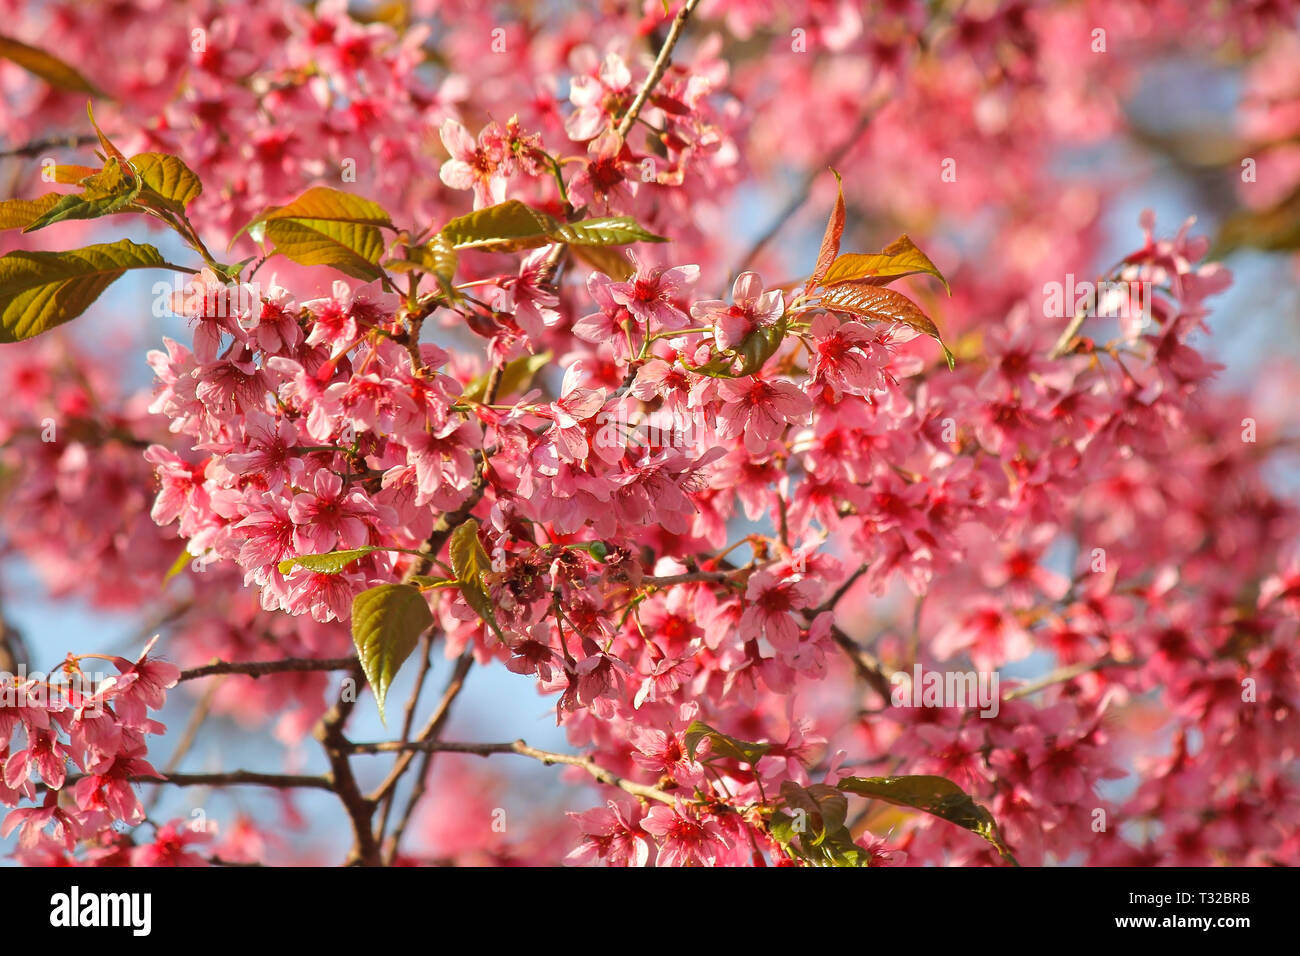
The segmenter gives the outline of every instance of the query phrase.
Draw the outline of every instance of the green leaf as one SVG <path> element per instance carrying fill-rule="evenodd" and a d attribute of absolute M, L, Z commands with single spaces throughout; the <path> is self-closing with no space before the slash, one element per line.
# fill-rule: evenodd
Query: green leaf
<path fill-rule="evenodd" d="M 552 358 L 552 352 L 546 352 L 521 356 L 507 363 L 503 370 L 497 393 L 499 398 L 525 392 L 536 373 L 549 364 Z M 465 387 L 462 396 L 473 401 L 482 401 L 485 396 L 489 376 L 485 374 L 477 377 Z"/>
<path fill-rule="evenodd" d="M 392 227 L 390 217 L 383 207 L 370 200 L 327 187 L 318 186 L 308 190 L 286 205 L 268 210 L 253 223 L 265 223 L 266 237 L 274 246 L 274 252 L 301 264 L 330 266 L 352 277 L 367 281 L 384 278 L 384 272 L 379 263 L 386 245 L 379 227 Z"/>
<path fill-rule="evenodd" d="M 909 298 L 896 291 L 860 280 L 854 280 L 840 283 L 825 290 L 821 296 L 821 305 L 825 308 L 877 321 L 903 324 L 938 341 L 950 369 L 954 366 L 953 356 L 941 339 L 938 329 L 930 318 Z"/>
<path fill-rule="evenodd" d="M 931 260 L 904 234 L 878 254 L 845 254 L 836 258 L 819 282 L 823 286 L 828 287 L 847 281 L 862 281 L 877 285 L 883 285 L 903 276 L 917 274 L 929 274 L 939 279 L 951 296 L 951 290 L 948 282 Z"/>
<path fill-rule="evenodd" d="M 109 285 L 130 269 L 166 267 L 166 263 L 156 248 L 123 239 L 115 243 L 94 245 L 66 252 L 14 251 L 0 258 L 0 342 L 13 342 L 27 339 L 69 321 L 84 312 Z"/>
<path fill-rule="evenodd" d="M 391 219 L 387 211 L 377 203 L 356 195 L 327 187 L 317 186 L 309 189 L 284 206 L 272 207 L 254 221 L 261 222 L 290 219 L 322 220 L 363 225 L 392 227 Z"/>
<path fill-rule="evenodd" d="M 550 234 L 551 238 L 576 246 L 596 246 L 600 247 L 622 245 L 638 242 L 668 242 L 666 238 L 655 234 L 644 228 L 631 217 L 621 216 L 589 219 L 573 223 L 557 223 Z"/>
<path fill-rule="evenodd" d="M 804 292 L 806 296 L 816 287 L 838 253 L 845 225 L 846 211 L 842 186 L 842 178 L 838 172 L 831 168 L 837 182 L 837 198 L 827 224 L 814 270 L 807 281 Z"/>
<path fill-rule="evenodd" d="M 683 738 L 689 756 L 695 761 L 695 752 L 701 740 L 707 737 L 711 742 L 711 756 L 734 759 L 753 767 L 770 748 L 770 744 L 749 742 L 725 734 L 696 719 L 688 727 Z"/>
<path fill-rule="evenodd" d="M 773 325 L 760 327 L 751 332 L 735 349 L 743 360 L 738 374 L 741 376 L 755 374 L 778 350 L 786 334 L 786 322 L 783 318 Z"/>
<path fill-rule="evenodd" d="M 538 247 L 552 242 L 551 231 L 556 225 L 555 220 L 518 200 L 509 201 L 484 208 L 452 220 L 443 227 L 441 234 L 456 250 L 467 249 L 506 252 Z"/>
<path fill-rule="evenodd" d="M 404 662 L 415 648 L 422 633 L 434 623 L 432 614 L 420 591 L 411 585 L 390 583 L 377 586 L 357 594 L 352 603 L 351 624 L 352 637 L 367 679 L 375 695 L 381 719 L 385 720 L 384 708 L 386 695 L 392 681 Z"/>
<path fill-rule="evenodd" d="M 202 185 L 197 175 L 178 157 L 164 153 L 146 152 L 133 157 L 129 161 L 144 186 L 162 199 L 174 209 L 182 210 L 202 193 Z"/>
<path fill-rule="evenodd" d="M 110 157 L 102 170 L 82 180 L 83 193 L 63 195 L 48 210 L 25 227 L 23 232 L 31 232 L 60 221 L 92 219 L 121 212 L 138 211 L 135 201 L 142 190 L 141 180 L 129 170 L 122 167 L 115 158 Z"/>
<path fill-rule="evenodd" d="M 782 782 L 780 793 L 788 809 L 804 811 L 811 828 L 804 836 L 810 838 L 809 846 L 819 846 L 828 835 L 844 828 L 847 820 L 848 806 L 847 798 L 837 788 L 822 784 L 814 784 L 804 788 L 793 781 Z"/>
<path fill-rule="evenodd" d="M 84 93 L 97 96 L 105 95 L 99 89 L 74 68 L 62 60 L 42 50 L 0 34 L 0 59 L 7 59 L 58 89 L 63 91 Z"/>
<path fill-rule="evenodd" d="M 319 554 L 302 555 L 281 561 L 278 565 L 279 574 L 288 575 L 296 565 L 314 572 L 329 574 L 337 574 L 366 555 L 384 549 L 374 546 L 365 546 L 360 548 Z"/>
<path fill-rule="evenodd" d="M 379 263 L 384 250 L 383 236 L 377 227 L 330 220 L 310 219 L 277 219 L 266 224 L 266 237 L 273 245 L 273 254 L 280 254 L 300 264 L 329 266 L 352 277 L 367 281 L 383 278 L 384 273 Z"/>
<path fill-rule="evenodd" d="M 17 199 L 0 201 L 0 230 L 23 229 L 46 213 L 66 196 L 62 193 L 49 193 L 34 199 L 29 200 Z"/>
<path fill-rule="evenodd" d="M 505 640 L 495 620 L 491 600 L 482 582 L 482 575 L 491 568 L 489 557 L 478 538 L 478 523 L 472 518 L 465 521 L 454 529 L 449 540 L 449 557 L 452 568 L 460 585 L 460 590 L 467 603 L 492 629 L 500 639 Z"/>
<path fill-rule="evenodd" d="M 915 775 L 887 777 L 847 777 L 837 784 L 840 790 L 902 806 L 922 810 L 976 833 L 994 846 L 1003 858 L 1017 865 L 1014 857 L 1002 838 L 994 818 L 988 810 L 977 803 L 955 783 L 941 776 Z"/>
<path fill-rule="evenodd" d="M 484 251 L 511 252 L 561 242 L 577 247 L 602 247 L 644 241 L 661 242 L 667 240 L 648 231 L 630 217 L 609 217 L 585 220 L 575 223 L 564 223 L 518 200 L 511 200 L 450 220 L 440 233 L 456 249 L 474 248 Z"/>

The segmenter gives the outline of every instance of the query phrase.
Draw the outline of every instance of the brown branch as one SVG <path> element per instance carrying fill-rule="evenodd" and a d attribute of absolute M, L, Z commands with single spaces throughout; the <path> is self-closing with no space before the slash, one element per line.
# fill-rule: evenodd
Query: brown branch
<path fill-rule="evenodd" d="M 627 780 L 600 766 L 590 757 L 545 751 L 529 746 L 522 740 L 506 743 L 470 743 L 430 740 L 405 742 L 399 741 L 352 744 L 352 752 L 358 754 L 407 753 L 421 751 L 428 753 L 450 752 L 485 756 L 509 753 L 529 757 L 549 766 L 557 764 L 581 767 L 600 783 L 616 787 L 636 796 L 668 804 L 675 804 L 675 797 L 661 789 Z"/>
<path fill-rule="evenodd" d="M 24 145 L 0 152 L 0 159 L 15 157 L 27 157 L 34 156 L 46 151 L 56 149 L 74 149 L 97 142 L 97 137 L 93 135 L 68 135 L 48 138 L 32 141 Z"/>
<path fill-rule="evenodd" d="M 212 773 L 173 773 L 160 778 L 149 776 L 134 776 L 128 779 L 133 783 L 150 783 L 160 785 L 168 784 L 178 786 L 207 786 L 218 787 L 236 785 L 252 785 L 276 788 L 311 788 L 329 790 L 334 790 L 334 782 L 329 775 L 314 776 L 258 773 L 240 770 Z"/>
<path fill-rule="evenodd" d="M 354 845 L 347 860 L 347 865 L 378 866 L 382 863 L 371 826 L 375 805 L 362 794 L 352 771 L 348 757 L 350 743 L 343 734 L 343 728 L 356 702 L 356 695 L 349 698 L 341 692 L 338 701 L 321 719 L 312 734 L 323 746 L 330 764 L 332 788 L 344 806 L 351 822 L 354 836 Z M 350 677 L 358 687 L 364 676 L 360 661 L 353 661 Z"/>
<path fill-rule="evenodd" d="M 699 4 L 701 0 L 687 0 L 674 18 L 668 33 L 649 74 L 633 101 L 628 111 L 621 119 L 616 131 L 620 140 L 625 140 L 645 104 L 669 66 L 672 52 L 688 19 Z"/>
<path fill-rule="evenodd" d="M 182 671 L 179 680 L 186 681 L 215 675 L 240 674 L 256 678 L 270 674 L 286 672 L 325 671 L 343 670 L 353 668 L 357 663 L 356 656 L 324 659 L 292 658 L 274 661 L 246 662 L 227 662 L 215 659 L 209 664 Z"/>

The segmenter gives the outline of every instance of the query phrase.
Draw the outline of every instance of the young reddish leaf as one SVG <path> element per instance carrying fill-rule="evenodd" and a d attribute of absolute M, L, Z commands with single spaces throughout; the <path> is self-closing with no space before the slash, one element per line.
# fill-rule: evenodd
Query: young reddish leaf
<path fill-rule="evenodd" d="M 156 248 L 123 239 L 115 243 L 94 245 L 66 252 L 14 251 L 0 258 L 0 342 L 14 342 L 32 337 L 73 319 L 85 311 L 109 285 L 130 269 L 166 267 L 166 262 Z"/>
<path fill-rule="evenodd" d="M 837 198 L 826 227 L 815 267 L 805 286 L 805 294 L 809 293 L 820 284 L 821 280 L 838 254 L 845 225 L 846 212 L 842 187 L 842 179 L 838 171 L 831 169 L 837 181 Z"/>
<path fill-rule="evenodd" d="M 1016 860 L 1002 838 L 995 820 L 989 811 L 977 803 L 955 783 L 941 776 L 915 775 L 888 777 L 847 777 L 837 784 L 840 790 L 902 806 L 918 809 L 936 816 L 976 833 L 994 846 L 1003 858 L 1014 864 Z"/>
<path fill-rule="evenodd" d="M 840 283 L 825 290 L 821 297 L 821 305 L 828 309 L 845 312 L 861 317 L 878 321 L 904 324 L 917 331 L 934 338 L 939 343 L 950 370 L 954 365 L 953 356 L 944 343 L 935 324 L 911 299 L 893 290 L 859 280 Z"/>
<path fill-rule="evenodd" d="M 76 184 L 81 184 L 86 178 L 91 177 L 101 171 L 93 167 L 73 164 L 57 165 L 52 167 L 54 183 L 71 185 Z"/>
<path fill-rule="evenodd" d="M 939 279 L 951 295 L 951 289 L 946 279 L 930 259 L 904 234 L 877 254 L 845 254 L 837 257 L 821 280 L 821 286 L 828 287 L 844 282 L 858 280 L 880 285 L 887 284 L 897 278 L 914 274 L 929 274 Z"/>
<path fill-rule="evenodd" d="M 434 623 L 434 618 L 419 589 L 411 585 L 390 583 L 376 586 L 360 593 L 353 600 L 351 612 L 351 632 L 365 675 L 375 695 L 381 719 L 385 720 L 384 707 L 387 692 L 395 675 L 417 645 L 420 635 Z"/>
<path fill-rule="evenodd" d="M 78 71 L 67 63 L 45 51 L 0 34 L 0 59 L 7 59 L 60 90 L 100 96 L 105 95 Z"/>
<path fill-rule="evenodd" d="M 87 114 L 104 151 L 105 159 L 111 158 L 116 160 L 124 171 L 129 169 L 128 161 L 124 154 L 111 142 L 98 125 L 94 117 L 92 103 L 87 101 Z"/>

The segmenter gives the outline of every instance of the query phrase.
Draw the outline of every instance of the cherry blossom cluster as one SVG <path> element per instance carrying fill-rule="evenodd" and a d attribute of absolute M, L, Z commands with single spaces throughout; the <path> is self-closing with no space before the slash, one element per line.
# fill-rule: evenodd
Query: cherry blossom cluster
<path fill-rule="evenodd" d="M 132 392 L 110 357 L 46 338 L 0 356 L 4 552 L 28 562 L 51 594 L 122 609 L 156 601 L 168 620 L 165 656 L 183 664 L 349 656 L 352 599 L 379 583 L 417 583 L 435 618 L 431 638 L 445 657 L 512 671 L 523 695 L 540 694 L 589 764 L 565 772 L 600 793 L 576 793 L 568 826 L 549 805 L 524 808 L 507 836 L 487 825 L 504 780 L 469 757 L 439 756 L 399 862 L 750 865 L 799 863 L 775 822 L 795 797 L 859 777 L 932 774 L 949 778 L 990 813 L 1021 864 L 1291 864 L 1300 856 L 1299 716 L 1300 510 L 1277 486 L 1276 463 L 1294 449 L 1286 367 L 1262 376 L 1248 395 L 1217 386 L 1211 303 L 1232 281 L 1190 222 L 1171 236 L 1144 214 L 1141 238 L 1105 278 L 1149 289 L 1150 310 L 1118 319 L 1048 315 L 1040 289 L 1095 262 L 1115 191 L 1099 179 L 1061 181 L 1059 152 L 1126 132 L 1125 99 L 1158 53 L 1189 43 L 1253 57 L 1244 131 L 1272 173 L 1243 199 L 1267 211 L 1294 188 L 1294 4 L 1012 2 L 970 5 L 936 18 L 925 3 L 708 1 L 629 124 L 671 19 L 658 1 L 537 20 L 524 6 L 415 1 L 408 22 L 361 22 L 341 3 L 121 4 L 115 15 L 148 54 L 126 63 L 98 41 L 103 14 L 78 3 L 0 3 L 17 33 L 59 51 L 121 96 L 95 113 L 123 146 L 181 155 L 206 184 L 190 213 L 216 248 L 259 251 L 241 224 L 320 181 L 381 201 L 397 222 L 425 226 L 516 198 L 557 217 L 626 215 L 674 241 L 589 257 L 555 244 L 513 254 L 462 252 L 453 295 L 430 282 L 407 296 L 274 259 L 256 263 L 251 296 L 229 309 L 229 286 L 209 268 L 172 305 L 191 327 L 148 354 L 152 387 Z M 23 862 L 167 865 L 311 854 L 284 848 L 280 824 L 240 818 L 216 851 L 184 824 L 162 824 L 145 840 L 134 778 L 157 777 L 143 744 L 178 669 L 150 651 L 87 692 L 51 691 L 42 707 L 0 707 L 1 798 Z M 830 206 L 828 164 L 844 175 L 844 196 L 877 245 L 908 228 L 944 268 L 952 297 L 926 276 L 899 283 L 934 316 L 957 360 L 951 371 L 928 335 L 819 300 L 787 243 L 748 241 L 760 227 L 727 219 L 753 178 L 781 194 L 794 171 L 811 174 L 809 209 Z M 950 822 L 873 803 L 853 822 L 852 851 L 869 864 L 999 864 L 999 848 Z M 227 679 L 209 706 L 297 746 L 328 716 L 339 686 L 324 670 Z M 999 708 L 891 706 L 916 669 L 1002 675 Z M 85 98 L 27 83 L 0 113 L 15 143 L 77 126 Z M 456 588 L 447 532 L 472 521 L 487 558 L 487 615 Z M 741 760 L 721 736 L 692 737 L 697 721 L 763 753 Z M 340 569 L 302 558 L 356 551 Z"/>

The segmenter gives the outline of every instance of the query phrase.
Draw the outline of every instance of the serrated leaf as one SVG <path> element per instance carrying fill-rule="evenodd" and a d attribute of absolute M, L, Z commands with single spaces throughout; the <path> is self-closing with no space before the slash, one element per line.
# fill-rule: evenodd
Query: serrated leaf
<path fill-rule="evenodd" d="M 918 274 L 929 274 L 939 279 L 951 296 L 951 289 L 946 279 L 930 259 L 904 234 L 877 254 L 843 254 L 834 260 L 819 283 L 823 286 L 828 287 L 844 282 L 857 280 L 877 285 L 883 285 L 903 276 Z"/>
<path fill-rule="evenodd" d="M 924 775 L 886 777 L 846 777 L 837 784 L 840 790 L 902 806 L 922 810 L 976 833 L 995 847 L 1003 858 L 1014 864 L 1015 858 L 1003 840 L 992 814 L 952 781 L 940 776 Z"/>
<path fill-rule="evenodd" d="M 380 226 L 392 226 L 391 219 L 387 211 L 374 201 L 349 193 L 322 186 L 317 186 L 309 189 L 284 206 L 272 207 L 256 220 L 265 222 L 288 219 L 323 220 L 361 225 Z"/>
<path fill-rule="evenodd" d="M 475 249 L 500 252 L 519 251 L 559 242 L 579 248 L 621 245 L 641 241 L 661 242 L 667 240 L 645 229 L 631 217 L 604 217 L 572 223 L 564 223 L 518 200 L 510 200 L 454 219 L 443 227 L 440 234 L 456 249 Z"/>
<path fill-rule="evenodd" d="M 43 50 L 0 34 L 0 59 L 7 59 L 60 90 L 71 92 L 78 92 L 98 96 L 103 94 L 98 88 L 73 67 L 62 60 Z"/>
<path fill-rule="evenodd" d="M 0 201 L 0 231 L 17 228 L 22 229 L 46 213 L 65 196 L 59 193 L 49 193 L 34 199 L 29 200 L 17 199 Z"/>
<path fill-rule="evenodd" d="M 286 205 L 269 209 L 246 227 L 261 226 L 265 231 L 265 239 L 274 245 L 273 254 L 281 254 L 300 264 L 329 266 L 355 278 L 367 281 L 384 278 L 384 272 L 379 264 L 386 246 L 379 227 L 392 227 L 389 215 L 379 204 L 367 199 L 327 187 L 319 186 L 309 189 Z"/>
<path fill-rule="evenodd" d="M 576 246 L 609 246 L 622 245 L 638 242 L 668 242 L 666 238 L 652 233 L 628 216 L 587 219 L 574 223 L 557 223 L 550 234 L 551 238 Z"/>
<path fill-rule="evenodd" d="M 12 342 L 27 339 L 73 319 L 85 311 L 109 285 L 130 269 L 166 267 L 166 262 L 155 247 L 124 240 L 113 243 L 93 245 L 65 252 L 14 251 L 0 258 L 0 342 Z"/>
<path fill-rule="evenodd" d="M 478 523 L 472 518 L 465 521 L 454 529 L 449 540 L 449 560 L 460 586 L 460 591 L 467 603 L 492 629 L 500 639 L 505 640 L 496 622 L 491 600 L 482 582 L 482 574 L 491 569 L 490 559 L 478 538 Z"/>
<path fill-rule="evenodd" d="M 434 623 L 433 616 L 419 589 L 408 584 L 382 584 L 362 592 L 354 597 L 351 613 L 351 632 L 363 670 L 376 698 L 381 720 L 385 720 L 384 707 L 387 692 L 397 672 L 416 646 L 422 633 Z"/>
<path fill-rule="evenodd" d="M 536 354 L 522 356 L 507 363 L 503 369 L 497 392 L 498 398 L 526 391 L 536 373 L 549 364 L 552 358 L 552 353 L 548 351 Z M 465 388 L 462 394 L 465 398 L 475 401 L 482 401 L 485 396 L 489 376 L 481 375 L 470 382 Z"/>
<path fill-rule="evenodd" d="M 553 241 L 550 234 L 556 223 L 551 217 L 518 200 L 509 200 L 453 219 L 442 228 L 441 234 L 456 250 L 469 249 L 504 252 L 521 250 L 549 244 Z"/>
<path fill-rule="evenodd" d="M 846 212 L 842 186 L 842 178 L 836 170 L 832 169 L 837 183 L 837 198 L 830 215 L 820 248 L 815 267 L 805 286 L 804 295 L 808 294 L 817 286 L 838 253 L 845 225 Z"/>
<path fill-rule="evenodd" d="M 273 246 L 273 254 L 280 254 L 300 264 L 329 266 L 347 275 L 366 281 L 383 278 L 384 273 L 379 263 L 384 251 L 384 241 L 378 227 L 334 220 L 310 219 L 277 219 L 266 223 L 265 237 Z"/>
<path fill-rule="evenodd" d="M 760 758 L 770 750 L 770 744 L 749 742 L 725 734 L 696 719 L 688 727 L 684 735 L 683 740 L 688 754 L 693 761 L 699 744 L 706 736 L 711 742 L 711 756 L 733 759 L 754 766 Z"/>
<path fill-rule="evenodd" d="M 178 157 L 168 154 L 147 151 L 131 158 L 129 162 L 144 186 L 176 208 L 183 209 L 202 193 L 202 185 L 197 175 Z"/>
<path fill-rule="evenodd" d="M 821 304 L 824 308 L 845 312 L 874 321 L 903 324 L 936 340 L 939 344 L 950 369 L 954 363 L 952 354 L 943 342 L 936 326 L 915 302 L 897 291 L 857 280 L 841 283 L 826 289 L 821 295 Z"/>
<path fill-rule="evenodd" d="M 297 565 L 314 572 L 329 574 L 339 573 L 366 555 L 383 549 L 373 546 L 317 554 L 302 555 L 282 560 L 278 565 L 279 574 L 288 575 Z"/>

